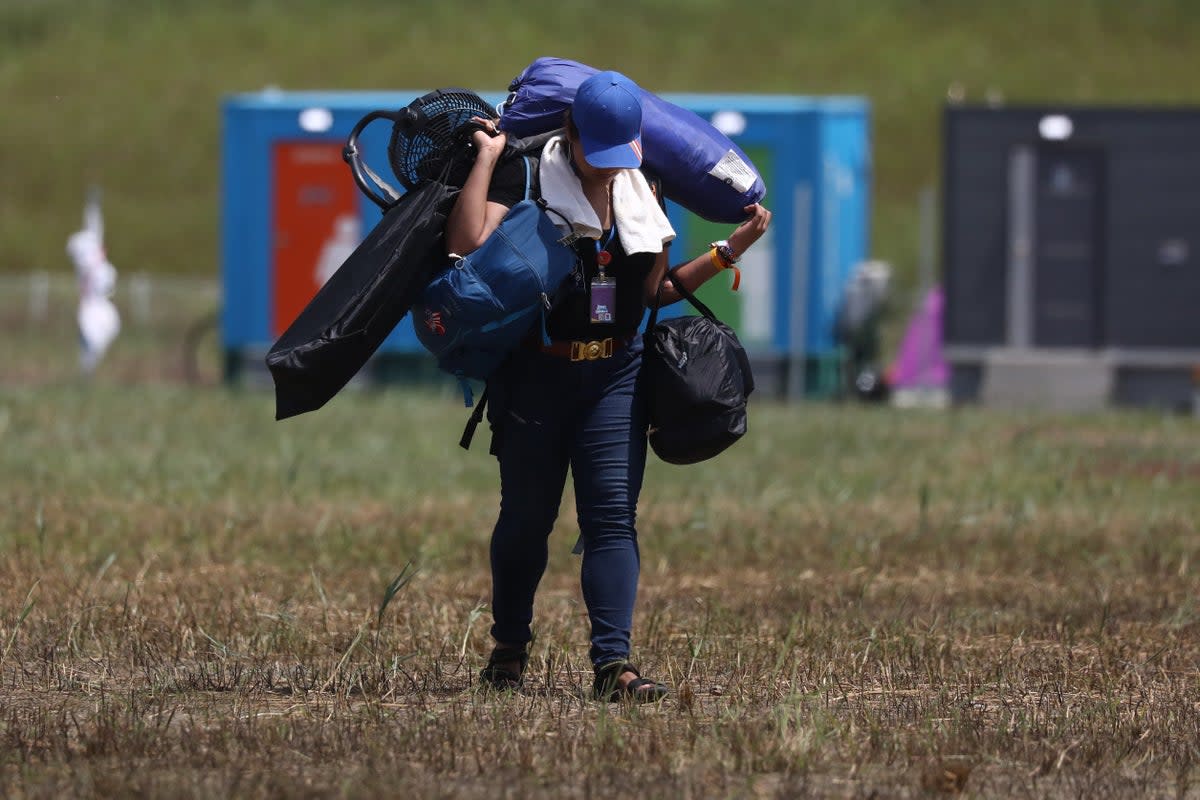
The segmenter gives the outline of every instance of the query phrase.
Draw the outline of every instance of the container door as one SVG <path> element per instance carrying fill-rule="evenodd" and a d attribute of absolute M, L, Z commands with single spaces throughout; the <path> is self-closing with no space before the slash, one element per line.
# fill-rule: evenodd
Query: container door
<path fill-rule="evenodd" d="M 278 337 L 304 308 L 320 287 L 354 249 L 362 238 L 361 221 L 354 183 L 342 159 L 340 142 L 303 141 L 277 143 L 273 149 L 273 198 L 272 277 L 273 281 L 272 332 Z"/>

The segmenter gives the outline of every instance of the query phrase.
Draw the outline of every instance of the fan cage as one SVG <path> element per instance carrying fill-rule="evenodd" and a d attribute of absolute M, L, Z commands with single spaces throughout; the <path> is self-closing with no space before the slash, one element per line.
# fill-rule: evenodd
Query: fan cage
<path fill-rule="evenodd" d="M 419 98 L 405 108 L 394 126 L 388 150 L 389 159 L 394 173 L 405 189 L 411 189 L 425 180 L 438 178 L 444 171 L 450 159 L 459 152 L 460 134 L 464 126 L 470 124 L 472 117 L 495 118 L 495 110 L 476 93 L 462 89 L 440 89 Z"/>

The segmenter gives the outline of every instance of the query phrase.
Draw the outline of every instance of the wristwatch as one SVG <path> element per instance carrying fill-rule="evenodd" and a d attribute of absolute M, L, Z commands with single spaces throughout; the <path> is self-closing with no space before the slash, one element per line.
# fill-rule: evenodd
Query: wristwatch
<path fill-rule="evenodd" d="M 727 240 L 720 240 L 710 244 L 710 247 L 715 249 L 718 255 L 726 264 L 731 265 L 738 263 L 740 257 L 734 251 Z"/>

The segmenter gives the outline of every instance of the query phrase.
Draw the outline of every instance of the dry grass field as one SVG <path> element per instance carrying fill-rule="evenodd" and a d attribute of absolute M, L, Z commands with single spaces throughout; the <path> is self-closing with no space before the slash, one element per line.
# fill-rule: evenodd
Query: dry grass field
<path fill-rule="evenodd" d="M 0 797 L 283 798 L 1136 798 L 1200 800 L 1200 420 L 1145 412 L 1064 416 L 754 403 L 749 437 L 715 461 L 681 469 L 651 459 L 640 514 L 642 576 L 632 659 L 675 691 L 659 706 L 627 707 L 592 702 L 571 493 L 567 492 L 539 599 L 526 689 L 506 696 L 480 692 L 474 680 L 489 651 L 488 535 L 497 510 L 497 476 L 483 430 L 469 453 L 456 446 L 467 413 L 451 391 L 351 388 L 315 414 L 276 424 L 268 389 L 222 387 L 215 335 L 220 99 L 229 93 L 262 89 L 501 88 L 535 56 L 550 53 L 621 69 L 656 91 L 865 95 L 872 104 L 872 255 L 891 261 L 908 291 L 921 263 L 916 197 L 939 180 L 937 123 L 950 86 L 963 86 L 970 103 L 1197 104 L 1196 51 L 1200 6 L 1192 0 L 824 3 L 606 2 L 603 19 L 621 21 L 622 48 L 584 19 L 589 3 L 549 3 L 536 15 L 491 3 L 282 0 L 5 0 L 0 3 L 0 91 L 10 108 L 0 134 Z M 77 376 L 70 269 L 62 250 L 89 184 L 103 187 L 124 330 L 92 381 Z"/>
<path fill-rule="evenodd" d="M 488 652 L 487 536 L 497 507 L 495 470 L 482 436 L 469 454 L 456 447 L 466 413 L 451 394 L 349 390 L 320 412 L 276 424 L 269 391 L 223 389 L 210 379 L 188 387 L 171 368 L 188 313 L 156 336 L 131 322 L 92 384 L 75 380 L 69 326 L 14 329 L 2 348 L 7 378 L 0 399 L 0 795 L 7 797 L 877 797 L 1200 798 L 1200 423 L 1190 418 L 1128 413 L 1072 417 L 757 404 L 749 438 L 713 462 L 682 469 L 651 460 L 640 519 L 643 571 L 633 657 L 676 690 L 660 707 L 621 708 L 586 700 L 590 676 L 568 493 L 538 605 L 527 690 L 511 697 L 480 693 L 473 681 Z"/>

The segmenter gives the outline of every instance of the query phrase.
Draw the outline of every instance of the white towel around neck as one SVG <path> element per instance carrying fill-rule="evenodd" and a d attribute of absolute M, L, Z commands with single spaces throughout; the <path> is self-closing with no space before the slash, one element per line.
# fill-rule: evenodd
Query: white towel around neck
<path fill-rule="evenodd" d="M 612 188 L 613 208 L 619 240 L 626 253 L 658 253 L 677 236 L 641 171 L 634 169 L 626 169 L 619 172 L 614 179 Z M 560 136 L 550 139 L 542 151 L 539 168 L 539 176 L 542 197 L 545 203 L 568 220 L 573 231 L 583 237 L 599 239 L 603 233 L 600 219 L 584 194 L 578 178 L 571 166 L 566 137 Z M 550 217 L 562 231 L 567 232 L 567 224 L 552 212 Z"/>

